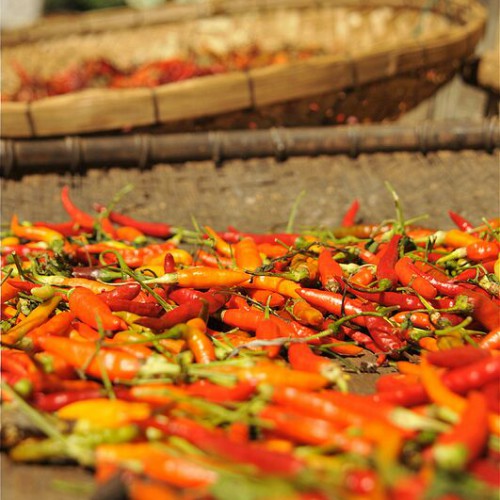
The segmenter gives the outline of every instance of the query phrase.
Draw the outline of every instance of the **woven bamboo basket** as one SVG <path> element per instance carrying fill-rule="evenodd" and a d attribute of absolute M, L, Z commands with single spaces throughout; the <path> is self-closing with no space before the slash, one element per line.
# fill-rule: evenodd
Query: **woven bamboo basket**
<path fill-rule="evenodd" d="M 19 78 L 14 69 L 14 61 L 20 62 L 28 73 L 47 77 L 90 58 L 103 57 L 122 68 L 172 57 L 184 58 L 208 53 L 221 55 L 257 44 L 264 51 L 282 51 L 289 54 L 287 62 L 191 79 L 150 88 L 118 89 L 96 88 L 25 102 L 3 102 L 1 112 L 1 136 L 8 138 L 30 138 L 125 131 L 171 132 L 300 126 L 334 125 L 347 122 L 367 123 L 394 119 L 432 94 L 455 74 L 465 59 L 472 54 L 484 31 L 486 12 L 477 0 L 220 0 L 202 1 L 189 5 L 167 6 L 147 11 L 120 9 L 46 21 L 30 29 L 4 33 L 2 55 L 2 95 L 7 95 L 19 85 Z M 306 59 L 293 59 L 297 51 L 309 51 L 315 55 Z"/>

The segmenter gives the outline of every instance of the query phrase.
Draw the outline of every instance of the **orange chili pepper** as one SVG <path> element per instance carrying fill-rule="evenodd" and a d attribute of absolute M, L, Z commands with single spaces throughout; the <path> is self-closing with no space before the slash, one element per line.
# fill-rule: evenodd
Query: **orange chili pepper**
<path fill-rule="evenodd" d="M 188 347 L 192 352 L 197 363 L 206 364 L 216 360 L 215 349 L 211 339 L 206 334 L 206 323 L 200 318 L 194 318 L 186 322 L 187 330 L 185 333 L 185 337 Z"/>
<path fill-rule="evenodd" d="M 250 271 L 254 270 L 262 265 L 262 260 L 257 245 L 253 239 L 249 237 L 243 237 L 239 242 L 234 245 L 234 255 L 237 267 L 243 270 Z"/>
<path fill-rule="evenodd" d="M 34 241 L 42 241 L 46 242 L 50 244 L 58 240 L 65 240 L 62 234 L 52 229 L 36 226 L 24 226 L 20 224 L 17 215 L 13 215 L 11 219 L 11 230 L 17 237 L 26 239 Z"/>
<path fill-rule="evenodd" d="M 324 319 L 323 317 L 323 313 L 309 304 L 308 302 L 303 299 L 295 299 L 292 303 L 290 309 L 293 316 L 296 320 L 303 324 L 307 325 L 318 326 L 322 324 Z"/>
<path fill-rule="evenodd" d="M 287 279 L 274 276 L 253 276 L 251 279 L 241 284 L 244 288 L 262 289 L 279 293 L 287 297 L 296 298 L 300 298 L 296 291 L 301 286 L 297 283 Z"/>

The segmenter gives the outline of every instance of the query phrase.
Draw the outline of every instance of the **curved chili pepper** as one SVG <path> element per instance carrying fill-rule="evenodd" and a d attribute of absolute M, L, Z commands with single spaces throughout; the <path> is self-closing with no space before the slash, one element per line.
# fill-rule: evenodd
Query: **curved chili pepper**
<path fill-rule="evenodd" d="M 376 276 L 379 282 L 378 287 L 384 290 L 395 286 L 398 282 L 399 277 L 395 269 L 395 266 L 399 256 L 399 247 L 402 235 L 398 234 L 394 234 L 382 253 L 376 269 Z"/>
<path fill-rule="evenodd" d="M 69 296 L 69 305 L 70 309 L 78 319 L 94 328 L 114 331 L 126 329 L 126 325 L 123 320 L 113 314 L 109 306 L 89 289 L 82 287 L 76 287 Z"/>
<path fill-rule="evenodd" d="M 359 200 L 355 199 L 345 213 L 342 218 L 341 225 L 341 227 L 350 227 L 354 226 L 357 214 L 359 210 L 360 205 Z"/>
<path fill-rule="evenodd" d="M 61 190 L 60 196 L 63 207 L 72 220 L 80 226 L 85 229 L 93 229 L 95 221 L 93 217 L 76 206 L 72 201 L 69 194 L 69 188 L 66 184 Z"/>
<path fill-rule="evenodd" d="M 464 232 L 470 232 L 474 227 L 472 223 L 459 214 L 449 209 L 448 213 L 450 217 L 450 218 L 457 227 L 459 229 Z"/>
<path fill-rule="evenodd" d="M 66 333 L 75 317 L 73 313 L 69 311 L 63 311 L 50 318 L 43 324 L 29 332 L 26 336 L 26 338 L 30 338 L 33 342 L 35 348 L 39 348 L 37 340 L 40 336 L 50 335 L 61 336 Z"/>

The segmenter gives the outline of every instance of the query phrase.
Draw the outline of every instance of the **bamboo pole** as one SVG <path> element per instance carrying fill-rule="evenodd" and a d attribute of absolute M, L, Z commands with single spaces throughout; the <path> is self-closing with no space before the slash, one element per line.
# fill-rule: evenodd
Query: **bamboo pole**
<path fill-rule="evenodd" d="M 154 164 L 209 160 L 221 164 L 224 160 L 263 157 L 274 157 L 280 160 L 295 156 L 342 155 L 356 156 L 360 154 L 406 151 L 426 153 L 441 150 L 481 150 L 492 151 L 500 146 L 500 129 L 498 119 L 490 119 L 478 123 L 450 122 L 427 122 L 417 125 L 361 125 L 326 127 L 226 131 L 173 134 L 137 134 L 101 137 L 69 137 L 62 139 L 30 140 L 0 140 L 0 153 L 1 177 L 19 177 L 26 173 L 60 171 L 82 172 L 87 168 L 118 166 L 143 169 Z"/>

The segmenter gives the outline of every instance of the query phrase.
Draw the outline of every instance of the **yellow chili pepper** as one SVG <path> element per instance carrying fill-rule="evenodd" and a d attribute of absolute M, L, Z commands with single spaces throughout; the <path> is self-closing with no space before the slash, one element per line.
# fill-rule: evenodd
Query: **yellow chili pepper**
<path fill-rule="evenodd" d="M 104 399 L 90 399 L 71 403 L 58 410 L 57 415 L 62 419 L 88 422 L 93 426 L 105 428 L 108 427 L 117 428 L 136 420 L 142 420 L 148 418 L 151 414 L 151 408 L 147 403 L 131 402 L 120 400 L 112 400 Z"/>
<path fill-rule="evenodd" d="M 29 240 L 40 241 L 51 243 L 57 240 L 65 240 L 62 234 L 52 229 L 36 226 L 24 226 L 20 224 L 17 215 L 13 215 L 11 221 L 11 230 L 14 235 L 20 238 L 24 238 Z"/>
<path fill-rule="evenodd" d="M 2 342 L 10 344 L 14 344 L 35 328 L 40 326 L 46 322 L 50 315 L 55 309 L 61 300 L 61 296 L 54 296 L 39 305 L 29 314 L 29 315 L 3 335 L 2 336 Z"/>

